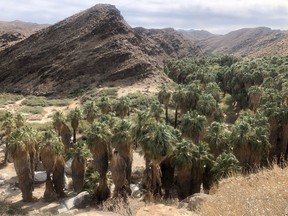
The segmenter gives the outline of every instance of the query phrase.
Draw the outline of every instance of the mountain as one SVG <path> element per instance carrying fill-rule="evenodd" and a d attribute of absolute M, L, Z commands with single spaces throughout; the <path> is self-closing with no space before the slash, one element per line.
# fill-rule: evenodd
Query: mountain
<path fill-rule="evenodd" d="M 26 39 L 0 52 L 0 83 L 1 87 L 0 91 L 13 92 L 28 94 L 51 95 L 65 95 L 77 92 L 84 89 L 93 87 L 107 83 L 117 83 L 121 82 L 127 84 L 143 81 L 145 79 L 152 82 L 162 82 L 166 79 L 162 72 L 163 61 L 172 57 L 182 57 L 188 55 L 199 55 L 199 49 L 190 41 L 173 29 L 165 30 L 146 30 L 139 28 L 134 29 L 129 26 L 115 6 L 104 4 L 99 4 L 87 10 L 72 16 L 56 24 L 43 29 L 32 35 Z M 166 34 L 158 34 L 159 31 L 170 32 Z"/>
<path fill-rule="evenodd" d="M 24 22 L 16 20 L 16 21 L 7 22 L 3 21 L 0 21 L 0 50 L 1 50 L 18 42 L 24 39 L 33 34 L 41 29 L 46 27 L 50 25 L 43 24 L 39 24 L 27 22 Z"/>
<path fill-rule="evenodd" d="M 213 37 L 217 37 L 218 35 L 213 34 L 205 30 L 193 30 L 193 29 L 186 31 L 188 30 L 183 30 L 179 29 L 181 30 L 177 30 L 190 40 L 195 41 L 203 40 L 208 39 Z"/>
<path fill-rule="evenodd" d="M 277 54 L 283 54 L 288 53 L 288 47 L 282 47 L 282 51 L 275 47 L 279 47 L 281 43 L 284 44 L 287 39 L 287 32 L 282 31 L 278 30 L 273 30 L 269 28 L 265 27 L 259 27 L 257 28 L 246 28 L 234 31 L 224 35 L 219 35 L 200 40 L 198 40 L 198 45 L 202 50 L 204 54 L 232 54 L 238 56 L 258 57 L 259 56 Z M 274 52 L 268 52 L 268 50 L 274 50 Z"/>

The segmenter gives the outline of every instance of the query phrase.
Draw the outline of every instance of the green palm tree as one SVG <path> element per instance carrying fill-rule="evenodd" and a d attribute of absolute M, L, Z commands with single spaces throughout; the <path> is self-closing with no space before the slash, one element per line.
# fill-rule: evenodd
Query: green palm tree
<path fill-rule="evenodd" d="M 200 140 L 202 140 L 206 126 L 206 121 L 207 123 L 206 117 L 202 115 L 200 115 L 195 111 L 189 111 L 183 115 L 180 127 L 181 131 L 182 132 L 184 137 L 191 139 L 195 144 L 199 143 Z"/>
<path fill-rule="evenodd" d="M 50 130 L 44 132 L 41 143 L 39 152 L 40 157 L 47 174 L 46 187 L 45 186 L 44 199 L 47 201 L 54 201 L 58 195 L 60 196 L 64 196 L 64 190 L 63 192 L 64 184 L 64 171 L 65 163 L 64 159 L 62 155 L 64 152 L 64 145 L 59 139 L 54 131 Z M 53 178 L 51 181 L 51 174 L 53 174 Z"/>
<path fill-rule="evenodd" d="M 177 128 L 178 116 L 178 112 L 180 109 L 181 113 L 184 112 L 185 96 L 185 91 L 183 86 L 178 86 L 178 88 L 176 90 L 173 94 L 172 98 L 175 104 L 175 113 L 174 128 Z"/>
<path fill-rule="evenodd" d="M 13 158 L 14 162 L 14 166 L 19 180 L 19 186 L 22 193 L 23 201 L 28 202 L 33 200 L 32 196 L 32 192 L 34 188 L 33 185 L 33 179 L 34 173 L 36 152 L 36 148 L 35 144 L 36 142 L 35 138 L 35 134 L 32 134 L 33 132 L 31 128 L 21 127 L 12 132 L 9 141 L 8 150 Z"/>
<path fill-rule="evenodd" d="M 211 171 L 213 172 L 214 176 L 214 180 L 217 181 L 222 180 L 220 179 L 228 177 L 230 176 L 241 171 L 241 167 L 239 162 L 233 153 L 228 153 L 222 152 L 217 158 L 215 164 L 212 169 Z"/>
<path fill-rule="evenodd" d="M 69 119 L 71 123 L 71 127 L 73 128 L 73 143 L 76 143 L 76 133 L 79 126 L 79 123 L 82 118 L 82 114 L 81 110 L 77 107 L 76 108 L 71 110 L 68 115 L 68 119 Z"/>
<path fill-rule="evenodd" d="M 261 97 L 263 93 L 262 88 L 259 86 L 251 86 L 248 91 L 249 100 L 248 105 L 252 111 L 256 112 L 256 110 L 259 106 L 261 101 Z"/>
<path fill-rule="evenodd" d="M 20 114 L 17 114 L 15 118 L 15 123 L 17 128 L 24 126 L 25 120 L 24 116 Z"/>
<path fill-rule="evenodd" d="M 61 131 L 62 125 L 65 120 L 64 114 L 62 112 L 58 111 L 56 111 L 53 115 L 52 120 L 53 118 L 53 126 L 56 131 L 59 137 L 61 135 Z"/>
<path fill-rule="evenodd" d="M 162 107 L 160 103 L 158 102 L 153 102 L 151 105 L 150 110 L 150 114 L 155 118 L 157 122 L 160 122 L 161 118 L 161 116 L 163 113 L 164 112 Z M 167 122 L 166 123 L 167 125 Z"/>
<path fill-rule="evenodd" d="M 93 101 L 89 101 L 84 104 L 84 106 L 83 113 L 85 117 L 89 124 L 92 124 L 97 116 L 98 115 L 98 111 L 99 111 L 97 106 L 95 102 Z"/>
<path fill-rule="evenodd" d="M 211 94 L 215 100 L 219 103 L 221 99 L 221 90 L 219 86 L 218 87 L 217 83 L 213 82 L 209 82 L 211 83 L 208 83 L 205 89 L 205 93 L 207 94 Z"/>
<path fill-rule="evenodd" d="M 16 125 L 14 117 L 12 113 L 11 112 L 7 112 L 6 114 L 5 112 L 4 119 L 2 124 L 2 128 L 4 131 L 5 135 L 9 137 L 9 136 L 13 130 L 14 128 L 15 130 Z"/>
<path fill-rule="evenodd" d="M 248 113 L 242 113 L 237 120 L 232 128 L 231 138 L 230 139 L 234 146 L 234 153 L 242 165 L 244 169 L 249 171 L 254 169 L 261 165 L 261 161 L 266 157 L 268 158 L 268 154 L 271 147 L 269 140 L 269 128 L 268 119 L 259 113 L 254 114 Z"/>
<path fill-rule="evenodd" d="M 208 128 L 205 136 L 204 141 L 208 143 L 210 150 L 215 159 L 216 158 L 223 152 L 228 152 L 232 151 L 232 149 L 229 142 L 229 138 L 230 134 L 226 129 L 224 124 L 222 123 L 217 122 L 213 122 Z"/>
<path fill-rule="evenodd" d="M 203 185 L 204 189 L 205 189 L 211 185 L 206 186 L 208 185 L 211 180 L 211 179 L 205 179 L 205 181 L 204 181 L 204 177 L 209 178 L 209 174 L 210 170 L 212 167 L 212 156 L 209 152 L 209 148 L 207 144 L 202 142 L 198 144 L 193 146 L 192 155 L 192 179 L 191 190 L 191 194 L 198 193 L 200 192 L 200 188 L 203 181 Z"/>
<path fill-rule="evenodd" d="M 78 193 L 82 191 L 84 186 L 84 180 L 87 162 L 87 159 L 90 155 L 91 154 L 87 146 L 84 142 L 77 142 L 68 152 L 67 154 L 68 158 L 73 158 L 71 166 L 72 174 L 73 187 L 75 192 Z"/>
<path fill-rule="evenodd" d="M 199 96 L 199 100 L 198 100 L 196 108 L 199 113 L 206 116 L 208 120 L 208 123 L 211 123 L 214 119 L 214 114 L 217 109 L 217 102 L 211 94 L 203 94 Z"/>
<path fill-rule="evenodd" d="M 139 141 L 139 142 L 141 146 L 146 160 L 146 164 L 147 164 L 152 160 L 158 161 L 160 162 L 172 153 L 178 137 L 176 136 L 177 132 L 171 127 L 170 126 L 159 123 L 153 123 L 148 125 L 143 128 L 141 137 Z"/>
<path fill-rule="evenodd" d="M 4 160 L 4 164 L 6 164 L 9 156 L 8 153 L 9 143 L 9 139 L 11 134 L 14 130 L 16 127 L 16 126 L 13 114 L 10 112 L 6 112 L 4 116 L 4 120 L 1 127 L 4 131 L 4 133 L 7 138 L 8 142 L 7 141 L 6 146 Z"/>
<path fill-rule="evenodd" d="M 99 104 L 97 104 L 100 109 L 102 114 L 109 114 L 107 113 L 111 112 L 111 103 L 109 97 L 105 96 L 104 96 L 102 97 L 101 97 L 98 103 Z"/>
<path fill-rule="evenodd" d="M 129 116 L 130 103 L 130 99 L 127 97 L 120 97 L 119 101 L 117 102 L 115 107 L 116 115 L 123 119 L 124 117 L 128 115 Z"/>
<path fill-rule="evenodd" d="M 110 195 L 110 191 L 107 185 L 107 179 L 106 174 L 108 170 L 108 162 L 109 156 L 111 153 L 111 146 L 110 146 L 112 134 L 108 122 L 103 121 L 101 122 L 94 122 L 89 129 L 87 133 L 87 143 L 90 150 L 93 156 L 93 165 L 100 176 L 99 177 L 99 187 L 96 188 L 95 195 L 99 200 L 103 200 L 107 199 Z"/>
<path fill-rule="evenodd" d="M 126 120 L 122 120 L 115 126 L 112 140 L 112 144 L 115 149 L 122 158 L 124 159 L 126 167 L 125 174 L 129 186 L 127 187 L 130 187 L 131 179 L 132 167 L 133 155 L 133 151 L 132 144 L 133 146 L 132 128 L 132 123 Z M 123 175 L 123 173 L 119 173 L 118 176 Z"/>
<path fill-rule="evenodd" d="M 164 105 L 165 109 L 166 124 L 168 124 L 168 106 L 172 96 L 172 94 L 169 90 L 166 85 L 162 85 L 160 91 L 158 93 L 158 99 L 160 103 Z"/>

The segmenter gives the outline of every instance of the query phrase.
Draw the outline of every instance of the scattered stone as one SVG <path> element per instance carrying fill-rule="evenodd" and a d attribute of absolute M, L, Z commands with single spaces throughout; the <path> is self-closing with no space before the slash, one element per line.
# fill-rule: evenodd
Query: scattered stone
<path fill-rule="evenodd" d="M 188 207 L 187 209 L 191 211 L 195 211 L 201 204 L 202 202 L 206 200 L 209 195 L 202 193 L 196 193 L 189 197 L 188 202 Z"/>
<path fill-rule="evenodd" d="M 61 204 L 57 209 L 56 211 L 58 215 L 59 214 L 69 211 L 68 210 L 65 204 Z"/>
<path fill-rule="evenodd" d="M 72 175 L 72 171 L 71 167 L 73 159 L 70 159 L 66 162 L 65 167 L 65 173 L 68 175 Z"/>
<path fill-rule="evenodd" d="M 8 174 L 4 173 L 3 173 L 1 174 L 0 175 L 0 180 L 7 180 L 8 178 Z"/>
<path fill-rule="evenodd" d="M 89 197 L 90 197 L 88 192 L 86 191 L 84 191 L 80 193 L 75 197 L 74 202 L 74 204 L 76 208 L 85 208 L 89 203 Z"/>
<path fill-rule="evenodd" d="M 140 198 L 142 194 L 142 193 L 139 188 L 136 184 L 130 184 L 130 187 L 132 192 L 131 196 L 135 198 Z"/>
<path fill-rule="evenodd" d="M 47 173 L 44 171 L 35 171 L 34 174 L 34 182 L 37 183 L 42 183 L 46 181 L 47 177 Z"/>
<path fill-rule="evenodd" d="M 6 183 L 5 180 L 0 180 L 0 186 L 6 185 L 4 184 Z"/>

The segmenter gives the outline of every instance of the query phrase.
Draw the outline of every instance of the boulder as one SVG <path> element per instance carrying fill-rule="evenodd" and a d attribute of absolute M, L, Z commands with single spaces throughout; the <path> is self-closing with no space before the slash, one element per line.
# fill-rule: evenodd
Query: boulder
<path fill-rule="evenodd" d="M 136 184 L 130 184 L 131 192 L 132 190 L 131 196 L 135 198 L 140 198 L 142 194 L 142 193 L 139 188 Z"/>
<path fill-rule="evenodd" d="M 188 198 L 188 207 L 187 209 L 191 211 L 195 211 L 202 203 L 203 202 L 206 200 L 209 195 L 202 193 L 198 193 L 194 194 Z"/>
<path fill-rule="evenodd" d="M 68 175 L 72 175 L 72 171 L 71 167 L 73 159 L 69 159 L 65 164 L 65 173 Z"/>
<path fill-rule="evenodd" d="M 84 191 L 80 193 L 75 197 L 74 202 L 74 204 L 76 208 L 84 208 L 89 204 L 89 200 L 90 196 L 88 192 L 86 191 Z"/>
<path fill-rule="evenodd" d="M 34 174 L 34 182 L 37 183 L 42 183 L 46 181 L 47 177 L 47 175 L 46 171 L 35 171 Z"/>

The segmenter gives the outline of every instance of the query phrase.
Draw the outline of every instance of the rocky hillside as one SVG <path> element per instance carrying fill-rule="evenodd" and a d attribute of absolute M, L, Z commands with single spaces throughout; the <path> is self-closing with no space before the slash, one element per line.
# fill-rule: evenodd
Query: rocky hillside
<path fill-rule="evenodd" d="M 196 42 L 199 47 L 200 47 L 204 54 L 232 54 L 238 56 L 257 57 L 267 55 L 284 54 L 288 54 L 288 47 L 284 45 L 288 43 L 288 33 L 284 31 L 276 30 L 272 30 L 266 27 L 260 27 L 256 28 L 246 28 L 234 31 L 224 35 L 210 35 L 206 33 L 201 36 L 195 37 L 189 37 L 190 40 Z M 182 35 L 189 36 L 189 32 L 184 32 Z"/>
<path fill-rule="evenodd" d="M 6 22 L 4 21 L 0 21 L 0 50 L 2 50 L 26 38 L 41 29 L 49 26 L 50 25 L 32 23 L 19 21 L 15 20 L 17 21 Z"/>
<path fill-rule="evenodd" d="M 111 5 L 100 4 L 66 19 L 56 24 L 44 29 L 15 45 L 6 49 L 0 53 L 0 79 L 1 91 L 28 93 L 46 95 L 59 95 L 75 93 L 86 88 L 92 87 L 121 80 L 127 84 L 138 82 L 146 78 L 153 80 L 153 82 L 162 82 L 162 61 L 170 57 L 190 55 L 195 55 L 199 54 L 196 46 L 189 42 L 183 42 L 185 37 L 170 28 L 170 32 L 169 37 L 164 36 L 157 40 L 148 34 L 139 29 L 134 29 L 129 26 L 115 7 Z M 164 42 L 159 45 L 159 41 Z"/>

